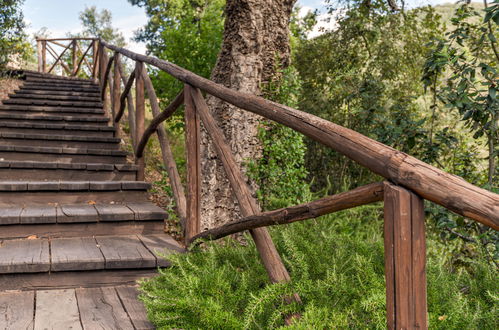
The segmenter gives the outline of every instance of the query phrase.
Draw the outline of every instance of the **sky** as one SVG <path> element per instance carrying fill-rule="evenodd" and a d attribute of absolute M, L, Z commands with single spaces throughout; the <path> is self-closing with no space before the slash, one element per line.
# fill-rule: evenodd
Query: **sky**
<path fill-rule="evenodd" d="M 132 40 L 135 31 L 146 24 L 147 18 L 142 8 L 132 6 L 127 0 L 26 0 L 23 7 L 25 20 L 28 25 L 28 33 L 31 35 L 40 30 L 41 28 L 46 27 L 51 34 L 51 37 L 64 37 L 69 32 L 75 33 L 81 31 L 81 26 L 78 18 L 81 11 L 88 7 L 95 6 L 99 9 L 107 9 L 111 11 L 113 15 L 113 26 L 122 32 L 131 50 L 142 53 L 146 52 L 144 43 L 137 43 Z M 325 8 L 324 0 L 297 0 L 303 12 L 316 9 L 323 12 Z M 411 7 L 422 5 L 450 2 L 452 0 L 409 0 L 408 2 Z M 331 27 L 332 23 L 320 22 L 318 26 L 327 27 Z M 319 33 L 317 29 L 312 35 Z"/>

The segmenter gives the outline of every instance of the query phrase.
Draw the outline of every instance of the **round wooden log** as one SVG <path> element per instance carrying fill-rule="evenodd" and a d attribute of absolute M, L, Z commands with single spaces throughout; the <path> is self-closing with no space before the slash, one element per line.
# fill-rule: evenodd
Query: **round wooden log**
<path fill-rule="evenodd" d="M 266 212 L 259 214 L 246 217 L 238 221 L 226 224 L 216 228 L 205 231 L 193 237 L 189 243 L 197 239 L 204 239 L 215 240 L 236 233 L 251 229 L 275 225 L 279 225 L 316 218 L 323 215 L 383 200 L 383 183 L 373 183 L 345 192 L 313 201 L 308 203 L 298 205 Z"/>
<path fill-rule="evenodd" d="M 124 91 L 122 93 L 120 99 L 120 105 L 119 109 L 116 114 L 114 120 L 114 122 L 119 122 L 121 119 L 124 113 L 126 104 L 126 99 L 128 96 L 133 85 L 135 78 L 135 69 L 130 75 L 125 85 Z"/>
<path fill-rule="evenodd" d="M 189 84 L 238 107 L 260 115 L 289 127 L 319 142 L 348 157 L 361 165 L 399 185 L 406 187 L 426 199 L 441 205 L 456 213 L 478 221 L 497 230 L 499 229 L 499 195 L 472 185 L 461 178 L 447 173 L 406 154 L 367 137 L 359 133 L 310 114 L 279 104 L 267 100 L 257 96 L 236 91 L 199 76 L 172 63 L 152 57 L 138 54 L 102 41 L 105 46 L 130 58 L 150 64 L 168 73 L 183 82 Z"/>

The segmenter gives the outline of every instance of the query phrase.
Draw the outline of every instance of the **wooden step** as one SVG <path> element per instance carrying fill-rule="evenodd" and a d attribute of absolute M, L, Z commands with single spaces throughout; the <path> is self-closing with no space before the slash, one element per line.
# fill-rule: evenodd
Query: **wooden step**
<path fill-rule="evenodd" d="M 102 102 L 86 101 L 78 101 L 56 100 L 51 100 L 35 98 L 23 97 L 17 97 L 19 98 L 14 98 L 3 100 L 3 104 L 18 105 L 29 105 L 42 106 L 62 108 L 66 108 L 66 112 L 68 107 L 81 108 L 102 109 L 103 105 Z"/>
<path fill-rule="evenodd" d="M 21 160 L 44 161 L 53 161 L 65 163 L 75 163 L 89 162 L 118 164 L 122 164 L 126 163 L 127 152 L 120 150 L 107 150 L 99 149 L 77 148 L 63 148 L 53 147 L 31 146 L 14 146 L 0 145 L 0 157 L 4 160 Z"/>
<path fill-rule="evenodd" d="M 53 78 L 39 77 L 26 77 L 25 81 L 30 83 L 45 84 L 62 84 L 67 85 L 88 86 L 98 86 L 97 84 L 90 80 L 84 81 L 80 80 L 62 79 Z"/>
<path fill-rule="evenodd" d="M 23 121 L 21 122 L 30 121 L 36 121 L 40 123 L 63 122 L 77 122 L 92 125 L 101 124 L 106 125 L 109 121 L 108 117 L 100 116 L 84 116 L 64 115 L 46 114 L 42 114 L 17 113 L 14 112 L 10 113 L 0 113 L 0 120 L 4 122 Z"/>
<path fill-rule="evenodd" d="M 38 181 L 41 177 L 45 180 L 70 180 L 74 181 L 93 180 L 117 180 L 122 181 L 135 180 L 138 168 L 136 165 L 128 164 L 83 163 L 44 162 L 36 161 L 29 161 L 25 160 L 21 161 L 4 160 L 0 160 L 0 180 L 31 181 Z"/>
<path fill-rule="evenodd" d="M 0 225 L 35 224 L 37 225 L 55 223 L 59 224 L 78 223 L 106 222 L 111 221 L 115 222 L 130 221 L 162 221 L 168 218 L 168 213 L 157 206 L 149 202 L 144 202 L 136 203 L 130 202 L 122 204 L 105 204 L 101 203 L 95 204 L 62 204 L 52 203 L 52 205 L 38 205 L 10 206 L 0 207 Z"/>
<path fill-rule="evenodd" d="M 0 122 L 0 132 L 5 132 L 29 134 L 41 134 L 68 135 L 91 136 L 110 137 L 114 137 L 115 129 L 109 126 L 87 125 L 89 126 L 74 124 L 48 124 L 40 123 L 36 122 Z"/>
<path fill-rule="evenodd" d="M 39 79 L 41 78 L 45 79 L 58 80 L 65 82 L 74 82 L 87 83 L 91 83 L 94 81 L 90 79 L 89 79 L 73 77 L 65 77 L 57 75 L 55 75 L 47 73 L 43 73 L 35 71 L 24 70 L 24 71 L 19 73 L 22 75 L 27 79 L 33 78 L 34 79 Z"/>
<path fill-rule="evenodd" d="M 0 143 L 9 146 L 42 146 L 68 148 L 91 148 L 96 149 L 100 148 L 105 149 L 118 149 L 121 139 L 112 137 L 81 136 L 73 135 L 60 135 L 38 134 L 24 134 L 20 133 L 0 132 Z"/>
<path fill-rule="evenodd" d="M 25 88 L 40 87 L 43 89 L 55 89 L 53 90 L 62 89 L 67 89 L 65 88 L 74 89 L 82 89 L 94 91 L 99 89 L 99 85 L 93 84 L 82 84 L 71 82 L 46 81 L 44 82 L 33 82 L 26 80 L 23 84 L 22 88 L 25 89 Z"/>
<path fill-rule="evenodd" d="M 78 92 L 99 92 L 99 89 L 94 87 L 71 86 L 60 86 L 54 85 L 30 84 L 26 83 L 19 89 L 24 90 L 36 90 L 57 91 Z"/>
<path fill-rule="evenodd" d="M 10 100 L 5 100 L 3 105 L 0 105 L 0 109 L 1 113 L 24 112 L 26 113 L 43 115 L 47 113 L 49 115 L 57 114 L 58 115 L 83 116 L 87 117 L 91 116 L 100 117 L 105 114 L 104 109 L 96 107 L 94 108 L 81 108 L 77 107 L 55 106 L 29 105 L 24 105 L 14 104 L 7 102 Z"/>
<path fill-rule="evenodd" d="M 24 90 L 20 89 L 15 91 L 15 95 L 30 95 L 49 96 L 53 96 L 76 97 L 84 97 L 95 98 L 100 100 L 100 91 L 86 92 L 76 92 L 66 91 L 48 90 L 50 91 L 44 90 L 28 89 Z"/>
<path fill-rule="evenodd" d="M 34 192 L 47 191 L 67 192 L 76 191 L 123 191 L 136 190 L 145 191 L 151 188 L 151 183 L 140 181 L 31 181 L 27 182 L 19 181 L 0 181 L 0 192 L 23 192 L 30 191 Z"/>
<path fill-rule="evenodd" d="M 182 252 L 183 248 L 167 234 L 158 234 L 149 236 L 135 235 L 125 235 L 45 239 L 26 239 L 2 240 L 0 247 L 0 274 L 75 271 L 109 270 L 120 269 L 148 269 L 160 267 L 169 267 L 169 262 L 162 255 Z"/>
<path fill-rule="evenodd" d="M 9 99 L 32 99 L 47 100 L 51 100 L 71 101 L 92 102 L 96 102 L 101 103 L 100 97 L 96 95 L 94 96 L 82 96 L 60 95 L 52 95 L 32 93 L 16 93 L 14 94 L 9 94 Z"/>

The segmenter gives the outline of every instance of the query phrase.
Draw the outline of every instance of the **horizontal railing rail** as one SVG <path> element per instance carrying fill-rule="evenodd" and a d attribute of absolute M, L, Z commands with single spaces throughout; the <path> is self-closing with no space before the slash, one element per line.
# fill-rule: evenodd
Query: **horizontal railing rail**
<path fill-rule="evenodd" d="M 184 228 L 186 246 L 200 239 L 217 239 L 242 231 L 249 230 L 272 282 L 290 281 L 290 277 L 265 227 L 310 219 L 334 212 L 379 201 L 384 201 L 384 224 L 387 319 L 389 328 L 427 328 L 426 309 L 425 238 L 423 199 L 434 202 L 458 214 L 477 221 L 496 230 L 499 229 L 499 195 L 473 185 L 458 177 L 448 173 L 354 131 L 307 113 L 256 96 L 231 89 L 199 76 L 170 62 L 115 46 L 99 39 L 92 39 L 93 58 L 92 77 L 99 81 L 105 109 L 113 120 L 116 131 L 120 135 L 120 122 L 127 114 L 135 160 L 139 168 L 137 179 L 144 180 L 145 148 L 150 138 L 156 133 L 161 147 L 162 157 L 171 185 L 178 215 Z M 218 98 L 239 108 L 259 115 L 289 127 L 331 148 L 386 179 L 384 183 L 375 183 L 304 204 L 266 212 L 261 211 L 222 131 L 213 117 L 203 96 L 203 92 Z M 201 232 L 200 198 L 201 194 L 200 123 L 202 123 L 224 168 L 242 214 L 243 219 Z M 181 105 L 185 105 L 185 121 L 187 172 L 186 194 L 175 162 L 164 123 Z M 161 111 L 155 91 L 144 64 L 148 64 L 166 72 L 183 83 L 184 87 L 166 109 Z M 127 78 L 121 60 L 121 55 L 135 61 L 135 68 Z M 145 98 L 147 92 L 153 117 L 146 129 L 145 125 Z M 42 49 L 45 42 L 71 41 L 74 46 L 76 39 L 38 39 Z M 300 298 L 296 295 L 291 299 L 299 302 Z M 79 65 L 73 68 L 73 72 L 78 72 Z M 135 84 L 135 103 L 132 93 Z M 84 59 L 90 48 L 82 54 Z"/>

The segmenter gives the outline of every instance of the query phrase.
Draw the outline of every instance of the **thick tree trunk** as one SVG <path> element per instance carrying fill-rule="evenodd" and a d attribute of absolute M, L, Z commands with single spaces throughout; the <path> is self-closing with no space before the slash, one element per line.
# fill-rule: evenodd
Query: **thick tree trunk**
<path fill-rule="evenodd" d="M 289 63 L 290 56 L 289 39 L 289 20 L 295 0 L 227 0 L 225 12 L 226 16 L 223 45 L 211 77 L 214 81 L 234 89 L 259 95 L 261 84 L 269 81 L 274 77 L 277 66 L 286 67 Z M 240 219 L 238 207 L 221 164 L 206 134 L 203 131 L 202 161 L 202 230 L 211 228 L 226 222 Z M 258 127 L 261 117 L 229 105 L 211 96 L 207 101 L 213 115 L 222 129 L 239 164 L 258 158 L 261 150 L 257 135 Z"/>

